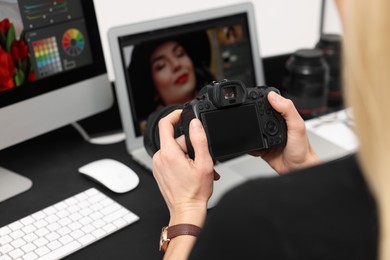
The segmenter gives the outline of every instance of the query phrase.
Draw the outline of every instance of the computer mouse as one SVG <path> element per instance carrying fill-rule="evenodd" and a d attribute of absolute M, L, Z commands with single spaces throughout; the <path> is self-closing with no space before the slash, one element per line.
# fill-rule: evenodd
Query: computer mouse
<path fill-rule="evenodd" d="M 139 177 L 131 168 L 124 164 L 116 160 L 110 159 L 99 159 L 101 160 L 94 161 L 83 166 L 78 169 L 80 173 L 88 177 L 101 184 L 110 190 L 117 193 L 124 193 L 130 191 L 136 187 L 139 183 Z"/>

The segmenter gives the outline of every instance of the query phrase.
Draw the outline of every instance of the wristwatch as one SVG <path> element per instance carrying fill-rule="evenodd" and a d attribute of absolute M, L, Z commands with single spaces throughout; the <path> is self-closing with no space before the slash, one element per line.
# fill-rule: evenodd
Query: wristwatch
<path fill-rule="evenodd" d="M 179 224 L 171 226 L 166 226 L 162 228 L 160 239 L 160 251 L 166 252 L 170 240 L 177 236 L 184 235 L 191 235 L 197 237 L 201 229 L 201 228 L 195 225 L 189 224 Z"/>

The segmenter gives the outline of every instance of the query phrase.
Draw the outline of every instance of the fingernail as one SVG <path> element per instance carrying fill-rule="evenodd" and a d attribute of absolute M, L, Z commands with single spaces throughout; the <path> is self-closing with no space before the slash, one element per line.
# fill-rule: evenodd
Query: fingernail
<path fill-rule="evenodd" d="M 190 124 L 191 128 L 195 129 L 196 130 L 202 129 L 203 127 L 201 121 L 198 119 L 196 118 L 192 120 Z"/>
<path fill-rule="evenodd" d="M 280 96 L 276 93 L 273 91 L 272 90 L 269 94 L 271 99 L 272 99 L 272 101 L 276 103 L 280 101 Z"/>

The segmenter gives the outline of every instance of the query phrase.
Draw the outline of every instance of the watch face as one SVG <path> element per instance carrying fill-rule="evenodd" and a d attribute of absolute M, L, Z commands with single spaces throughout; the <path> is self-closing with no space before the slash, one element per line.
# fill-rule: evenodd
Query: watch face
<path fill-rule="evenodd" d="M 170 240 L 168 239 L 167 234 L 168 236 L 167 231 L 168 227 L 166 226 L 167 227 L 163 227 L 161 232 L 160 239 L 160 243 L 159 250 L 165 252 L 168 246 Z"/>

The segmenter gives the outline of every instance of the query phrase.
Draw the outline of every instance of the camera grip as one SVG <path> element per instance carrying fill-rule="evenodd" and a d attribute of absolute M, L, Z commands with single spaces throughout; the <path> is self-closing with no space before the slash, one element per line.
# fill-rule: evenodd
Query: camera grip
<path fill-rule="evenodd" d="M 187 152 L 190 158 L 193 159 L 195 158 L 195 155 L 193 147 L 190 140 L 189 127 L 190 121 L 196 117 L 194 111 L 190 108 L 192 108 L 189 104 L 185 104 L 181 115 L 181 122 L 179 123 L 179 127 L 181 131 L 184 135 L 187 149 Z"/>
<path fill-rule="evenodd" d="M 265 93 L 263 101 L 265 111 L 264 118 L 266 118 L 264 121 L 264 132 L 267 136 L 267 140 L 269 147 L 276 146 L 285 146 L 287 142 L 287 125 L 285 120 L 283 116 L 272 107 L 268 100 L 268 93 L 272 91 L 280 95 L 280 91 L 276 88 L 270 86 L 266 86 Z M 275 133 L 273 123 L 274 121 L 278 129 Z"/>

